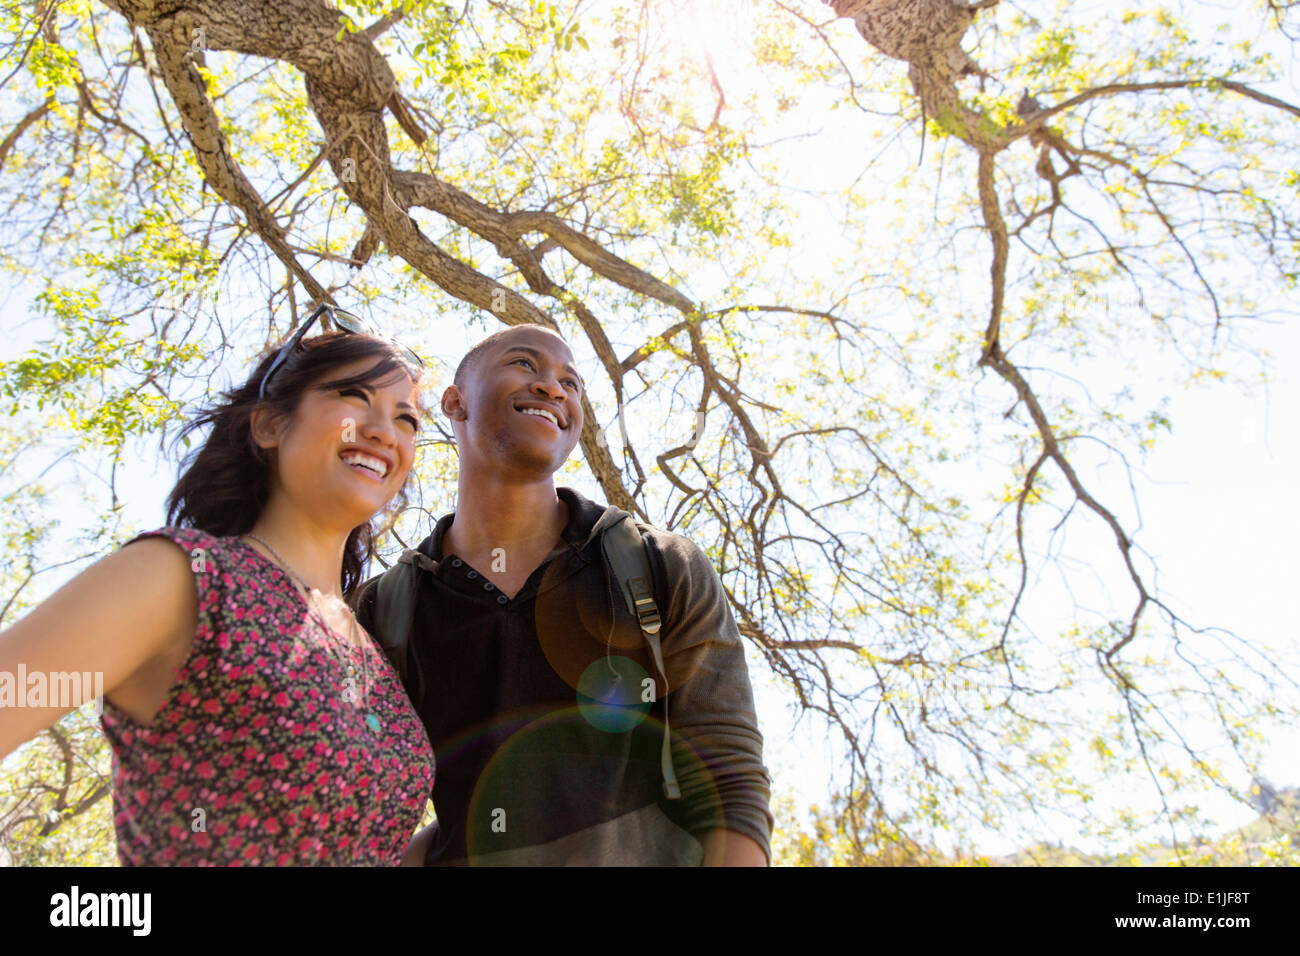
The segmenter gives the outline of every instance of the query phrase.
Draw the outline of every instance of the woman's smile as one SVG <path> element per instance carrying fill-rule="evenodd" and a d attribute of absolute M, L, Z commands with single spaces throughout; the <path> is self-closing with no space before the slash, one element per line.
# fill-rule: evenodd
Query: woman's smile
<path fill-rule="evenodd" d="M 386 478 L 391 468 L 391 463 L 386 457 L 373 452 L 356 449 L 346 449 L 338 456 L 349 468 L 362 474 L 371 480 L 382 483 Z"/>

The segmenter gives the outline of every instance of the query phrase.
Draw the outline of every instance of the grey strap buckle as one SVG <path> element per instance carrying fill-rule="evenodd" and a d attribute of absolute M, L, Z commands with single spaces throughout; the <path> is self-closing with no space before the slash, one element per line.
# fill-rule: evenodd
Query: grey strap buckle
<path fill-rule="evenodd" d="M 646 578 L 642 577 L 630 578 L 628 583 L 632 593 L 634 602 L 634 609 L 641 627 L 646 633 L 657 634 L 661 627 L 661 618 L 653 594 L 652 588 Z"/>

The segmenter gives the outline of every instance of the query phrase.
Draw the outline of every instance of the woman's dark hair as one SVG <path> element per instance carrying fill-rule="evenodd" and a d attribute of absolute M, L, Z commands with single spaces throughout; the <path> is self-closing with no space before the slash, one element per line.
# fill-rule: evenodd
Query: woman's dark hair
<path fill-rule="evenodd" d="M 222 394 L 221 400 L 200 410 L 176 437 L 184 442 L 192 432 L 210 425 L 211 430 L 202 446 L 185 456 L 181 476 L 167 498 L 167 524 L 178 527 L 194 527 L 219 537 L 249 533 L 269 501 L 272 484 L 271 455 L 252 439 L 251 413 L 260 407 L 268 408 L 275 418 L 293 415 L 307 389 L 333 390 L 386 381 L 402 372 L 417 382 L 420 372 L 403 360 L 399 347 L 384 339 L 356 333 L 332 332 L 304 339 L 270 379 L 264 400 L 258 401 L 259 386 L 280 348 L 272 348 L 242 386 Z M 349 532 L 344 551 L 341 582 L 344 594 L 359 584 L 366 561 L 371 557 L 374 531 L 370 520 Z M 347 377 L 321 380 L 328 371 L 369 357 L 376 360 L 368 370 Z M 396 496 L 399 507 L 405 503 L 405 485 Z"/>

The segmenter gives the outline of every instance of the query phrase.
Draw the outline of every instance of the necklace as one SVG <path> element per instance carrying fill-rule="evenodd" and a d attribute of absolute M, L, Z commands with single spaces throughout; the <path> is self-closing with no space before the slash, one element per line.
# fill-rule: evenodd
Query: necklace
<path fill-rule="evenodd" d="M 350 703 L 360 703 L 365 713 L 366 726 L 375 734 L 380 730 L 380 720 L 370 707 L 370 685 L 368 669 L 365 664 L 365 646 L 357 638 L 355 617 L 349 608 L 349 636 L 361 655 L 363 668 L 362 673 L 362 699 L 358 701 L 356 690 L 355 665 L 339 656 L 331 647 L 330 652 L 348 673 L 343 694 L 344 700 Z M 311 614 L 327 635 L 333 630 L 325 623 L 323 615 L 313 596 L 310 588 L 283 558 L 264 540 L 250 532 L 245 535 L 265 547 L 288 574 L 305 592 Z"/>

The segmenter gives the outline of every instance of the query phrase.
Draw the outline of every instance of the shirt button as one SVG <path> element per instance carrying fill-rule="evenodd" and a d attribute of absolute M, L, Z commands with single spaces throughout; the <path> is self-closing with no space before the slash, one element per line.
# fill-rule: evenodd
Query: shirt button
<path fill-rule="evenodd" d="M 453 558 L 452 563 L 453 567 L 459 567 L 463 564 L 462 560 L 458 558 Z"/>
<path fill-rule="evenodd" d="M 484 582 L 484 590 L 490 591 L 493 590 L 493 585 L 489 582 Z"/>
<path fill-rule="evenodd" d="M 502 605 L 506 604 L 508 600 L 505 595 L 499 595 L 497 598 L 497 602 Z"/>
<path fill-rule="evenodd" d="M 470 570 L 467 575 L 469 579 L 476 579 L 478 575 L 476 571 Z"/>

